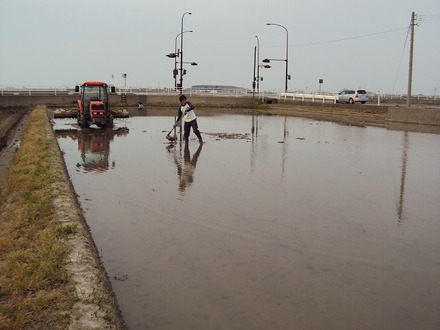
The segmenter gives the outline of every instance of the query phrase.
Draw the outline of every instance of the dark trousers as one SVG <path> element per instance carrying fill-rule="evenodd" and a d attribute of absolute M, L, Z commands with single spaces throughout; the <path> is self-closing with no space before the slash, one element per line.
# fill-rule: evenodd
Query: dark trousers
<path fill-rule="evenodd" d="M 184 122 L 184 140 L 187 141 L 188 141 L 191 127 L 192 127 L 194 134 L 198 137 L 199 141 L 202 141 L 202 139 L 199 129 L 198 131 L 197 119 L 195 119 L 190 122 Z"/>

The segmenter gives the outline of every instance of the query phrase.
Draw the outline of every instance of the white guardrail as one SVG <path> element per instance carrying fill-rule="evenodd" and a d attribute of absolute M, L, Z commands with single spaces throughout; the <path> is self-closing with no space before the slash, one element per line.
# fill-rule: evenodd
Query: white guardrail
<path fill-rule="evenodd" d="M 320 102 L 325 103 L 327 101 L 332 101 L 330 102 L 336 103 L 338 99 L 338 96 L 329 94 L 330 95 L 322 94 L 298 93 L 280 93 L 279 96 L 280 99 L 289 99 L 294 100 L 309 101 L 313 102 L 318 101 L 322 101 Z"/>
<path fill-rule="evenodd" d="M 0 95 L 64 95 L 70 92 L 74 92 L 74 89 L 69 89 L 66 87 L 24 87 L 4 86 L 0 86 Z"/>

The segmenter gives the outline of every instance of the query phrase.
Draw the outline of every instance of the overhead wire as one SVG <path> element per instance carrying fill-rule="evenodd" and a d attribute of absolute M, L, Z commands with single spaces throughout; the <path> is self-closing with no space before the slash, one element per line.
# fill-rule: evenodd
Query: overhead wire
<path fill-rule="evenodd" d="M 392 94 L 394 94 L 395 88 L 400 70 L 400 69 L 404 55 L 404 54 L 408 40 L 409 35 L 411 26 L 411 22 L 409 27 L 407 27 L 407 32 L 404 44 L 401 55 L 395 78 L 392 90 Z"/>
<path fill-rule="evenodd" d="M 418 20 L 421 21 L 436 20 L 440 20 L 440 14 L 436 14 L 434 15 L 418 15 Z"/>
<path fill-rule="evenodd" d="M 399 63 L 398 68 L 394 82 L 393 87 L 393 94 L 396 85 L 400 69 L 404 55 L 405 50 L 408 42 L 409 32 L 410 34 L 411 22 L 409 27 L 404 27 L 368 34 L 350 37 L 330 40 L 325 41 L 297 44 L 289 45 L 289 47 L 298 47 L 318 45 L 325 44 L 341 42 L 351 40 L 370 37 L 398 31 L 407 29 L 407 32 Z M 417 21 L 435 21 L 440 20 L 440 14 L 436 14 L 432 15 L 417 15 Z M 267 46 L 262 48 L 268 48 L 281 47 L 283 46 Z"/>
<path fill-rule="evenodd" d="M 306 43 L 289 45 L 289 49 L 291 47 L 297 47 L 308 46 L 324 44 L 333 43 L 351 40 L 379 35 L 393 32 L 401 30 L 407 29 L 407 27 L 402 27 L 389 30 L 374 33 L 356 36 L 337 39 L 334 39 L 325 41 Z M 285 46 L 265 46 L 261 48 L 268 48 L 283 47 Z"/>
<path fill-rule="evenodd" d="M 408 27 L 399 27 L 401 28 L 397 28 L 383 31 L 379 32 L 356 36 L 344 38 L 328 40 L 326 41 L 315 42 L 289 45 L 289 47 L 297 47 L 317 45 L 323 44 L 334 43 L 351 40 L 362 38 L 365 38 L 378 35 L 389 33 L 402 30 L 408 29 Z M 417 21 L 429 21 L 440 20 L 440 14 L 435 14 L 431 15 L 417 15 Z M 282 47 L 284 46 L 267 46 L 263 48 L 267 48 Z"/>
<path fill-rule="evenodd" d="M 400 27 L 402 28 L 398 28 L 384 31 L 380 32 L 363 35 L 338 39 L 331 40 L 325 41 L 308 43 L 300 44 L 294 44 L 293 46 L 297 47 L 302 46 L 318 45 L 323 44 L 340 42 L 344 41 L 357 39 L 362 38 L 370 37 L 372 36 L 384 34 L 401 30 L 406 29 L 408 28 L 406 27 Z"/>

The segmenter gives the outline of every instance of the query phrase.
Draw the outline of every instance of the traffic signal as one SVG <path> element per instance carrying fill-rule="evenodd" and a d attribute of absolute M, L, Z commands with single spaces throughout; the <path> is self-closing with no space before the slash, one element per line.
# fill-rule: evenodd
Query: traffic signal
<path fill-rule="evenodd" d="M 178 70 L 177 69 L 173 69 L 173 78 L 175 79 L 176 78 L 178 74 Z"/>
<path fill-rule="evenodd" d="M 183 75 L 186 75 L 187 71 L 186 69 L 183 69 Z"/>

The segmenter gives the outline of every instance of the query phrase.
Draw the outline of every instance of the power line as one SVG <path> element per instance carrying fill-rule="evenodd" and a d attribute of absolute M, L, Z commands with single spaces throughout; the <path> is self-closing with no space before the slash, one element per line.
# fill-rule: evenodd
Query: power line
<path fill-rule="evenodd" d="M 418 15 L 418 20 L 421 21 L 436 20 L 440 20 L 440 14 L 436 14 L 434 15 Z"/>
<path fill-rule="evenodd" d="M 397 81 L 399 73 L 403 58 L 405 49 L 407 44 L 408 38 L 410 31 L 410 27 L 407 27 L 407 33 L 406 37 L 402 51 L 398 67 L 395 78 L 392 90 L 393 95 L 394 94 L 395 88 Z"/>
<path fill-rule="evenodd" d="M 288 47 L 298 47 L 316 45 L 324 44 L 333 43 L 356 39 L 369 37 L 384 34 L 393 32 L 401 30 L 407 29 L 407 27 L 400 27 L 402 28 L 398 28 L 369 34 L 350 37 L 325 41 L 307 43 L 299 44 L 294 44 Z M 281 47 L 283 46 L 267 46 L 263 48 L 268 48 Z"/>
<path fill-rule="evenodd" d="M 363 38 L 379 35 L 393 32 L 408 29 L 408 27 L 400 27 L 402 28 L 397 28 L 374 33 L 356 36 L 338 39 L 336 39 L 325 41 L 307 43 L 299 44 L 294 44 L 288 47 L 298 47 L 316 45 L 324 44 L 333 43 Z M 417 20 L 420 21 L 431 21 L 440 20 L 440 14 L 435 14 L 433 15 L 418 15 Z M 283 47 L 281 46 L 271 46 L 267 47 L 263 47 L 266 48 Z"/>
<path fill-rule="evenodd" d="M 331 40 L 327 41 L 309 43 L 299 44 L 294 44 L 293 46 L 299 47 L 300 46 L 306 46 L 323 44 L 340 42 L 344 41 L 357 39 L 362 38 L 370 37 L 372 36 L 384 34 L 401 30 L 407 29 L 407 27 L 401 27 L 403 28 L 398 28 L 390 30 L 388 30 L 380 32 L 357 36 L 344 38 Z"/>

